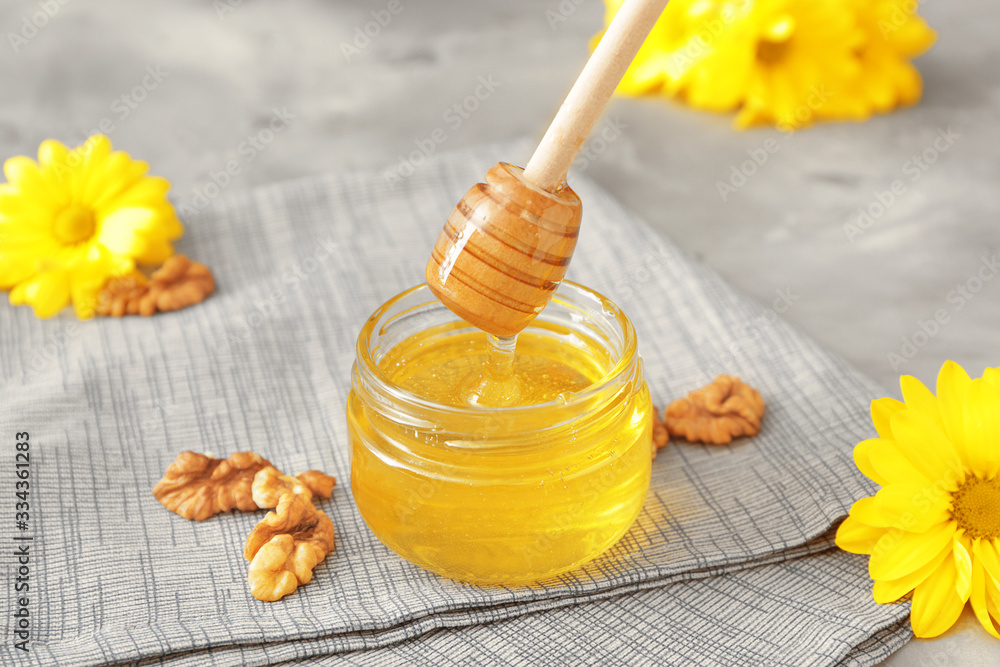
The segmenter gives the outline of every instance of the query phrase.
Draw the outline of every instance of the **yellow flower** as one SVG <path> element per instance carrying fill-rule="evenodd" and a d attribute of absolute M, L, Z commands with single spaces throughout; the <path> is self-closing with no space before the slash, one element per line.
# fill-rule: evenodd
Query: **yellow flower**
<path fill-rule="evenodd" d="M 134 273 L 137 264 L 159 265 L 174 253 L 171 241 L 180 237 L 184 230 L 166 196 L 170 183 L 164 178 L 146 176 L 148 165 L 112 148 L 108 137 L 97 134 L 72 151 L 58 141 L 46 140 L 39 147 L 37 163 L 25 155 L 7 159 L 3 167 L 8 182 L 0 185 L 0 289 L 10 290 L 10 302 L 15 305 L 30 304 L 39 318 L 52 317 L 72 301 L 79 318 L 92 317 L 96 293 L 110 277 Z"/>
<path fill-rule="evenodd" d="M 861 65 L 860 75 L 845 96 L 856 96 L 864 100 L 874 112 L 887 112 L 897 107 L 915 104 L 920 98 L 922 91 L 922 78 L 909 60 L 927 51 L 935 43 L 936 35 L 916 13 L 917 0 L 853 0 L 861 27 L 867 36 L 859 54 Z"/>
<path fill-rule="evenodd" d="M 863 498 L 852 506 L 850 514 L 837 531 L 836 541 L 841 550 L 870 555 L 869 573 L 874 581 L 873 597 L 879 604 L 892 603 L 912 592 L 911 624 L 916 637 L 935 637 L 952 626 L 968 601 L 987 632 L 1000 639 L 1000 476 L 1000 367 L 987 369 L 982 378 L 973 379 L 957 364 L 948 360 L 939 372 L 936 396 L 913 376 L 901 377 L 904 403 L 888 397 L 873 401 L 871 413 L 879 438 L 861 441 L 853 452 L 859 470 L 882 487 L 875 496 Z"/>
<path fill-rule="evenodd" d="M 908 59 L 925 51 L 933 41 L 935 35 L 913 12 L 916 0 L 683 0 L 671 0 L 621 82 L 617 92 L 628 95 L 659 94 L 678 98 L 696 108 L 714 111 L 739 111 L 734 123 L 742 128 L 760 124 L 774 124 L 787 130 L 796 129 L 821 118 L 863 120 L 871 114 L 914 102 L 920 97 L 920 77 Z M 621 0 L 606 0 L 606 21 L 610 22 L 622 4 Z"/>

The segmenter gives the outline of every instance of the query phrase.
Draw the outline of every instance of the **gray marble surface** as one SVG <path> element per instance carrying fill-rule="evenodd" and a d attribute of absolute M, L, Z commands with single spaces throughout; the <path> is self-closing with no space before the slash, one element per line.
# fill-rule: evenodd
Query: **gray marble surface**
<path fill-rule="evenodd" d="M 47 136 L 76 144 L 97 128 L 174 183 L 173 198 L 181 206 L 200 207 L 211 198 L 262 184 L 327 171 L 396 165 L 421 145 L 436 152 L 521 137 L 538 137 L 587 56 L 587 38 L 600 27 L 603 7 L 598 0 L 417 3 L 399 0 L 397 14 L 382 13 L 389 1 L 253 0 L 5 0 L 0 6 L 4 43 L 0 48 L 0 157 L 33 152 Z M 828 124 L 790 135 L 766 129 L 740 133 L 730 127 L 730 117 L 699 113 L 659 100 L 614 100 L 607 116 L 609 142 L 589 144 L 591 158 L 577 165 L 641 216 L 750 294 L 768 303 L 784 292 L 793 303 L 782 315 L 897 393 L 899 373 L 911 373 L 931 385 L 943 360 L 953 358 L 973 373 L 1000 362 L 1000 281 L 994 264 L 1000 236 L 1000 43 L 992 34 L 1000 19 L 1000 6 L 987 0 L 964 0 L 953 3 L 927 3 L 921 12 L 939 32 L 939 43 L 918 62 L 926 83 L 919 106 L 860 124 Z M 1000 643 L 988 637 L 968 611 L 957 626 L 940 640 L 912 642 L 889 661 L 892 665 L 1000 665 Z M 738 190 L 722 199 L 717 185 L 770 140 L 778 147 Z M 857 225 L 859 207 L 877 213 L 859 234 L 848 235 L 844 225 Z M 878 202 L 898 179 L 896 200 L 879 213 Z M 277 111 L 287 120 L 278 133 L 265 132 Z M 354 38 L 373 20 L 373 10 L 386 25 L 370 24 L 368 41 Z M 239 173 L 227 179 L 218 175 L 234 160 Z M 926 152 L 926 170 L 911 161 Z"/>

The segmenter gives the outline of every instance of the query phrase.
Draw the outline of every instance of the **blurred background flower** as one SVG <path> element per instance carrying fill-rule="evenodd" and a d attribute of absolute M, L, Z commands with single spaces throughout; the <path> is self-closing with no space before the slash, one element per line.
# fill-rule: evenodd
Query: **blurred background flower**
<path fill-rule="evenodd" d="M 164 178 L 147 176 L 148 165 L 121 151 L 113 151 L 109 138 L 96 134 L 72 151 L 56 140 L 46 140 L 39 146 L 37 162 L 26 156 L 11 157 L 3 166 L 8 182 L 0 185 L 0 289 L 9 290 L 12 305 L 31 305 L 39 318 L 53 317 L 71 301 L 80 319 L 92 318 L 97 293 L 109 278 L 134 273 L 138 264 L 159 265 L 174 253 L 170 242 L 183 234 L 182 226 L 166 196 L 170 183 Z"/>
<path fill-rule="evenodd" d="M 922 88 L 921 76 L 909 60 L 928 50 L 936 35 L 916 13 L 917 1 L 911 0 L 671 0 L 618 89 L 624 95 L 662 95 L 680 100 L 696 108 L 717 112 L 736 111 L 735 125 L 740 129 L 768 123 L 790 132 L 818 120 L 859 120 L 919 101 Z M 606 23 L 610 23 L 623 0 L 606 0 Z"/>

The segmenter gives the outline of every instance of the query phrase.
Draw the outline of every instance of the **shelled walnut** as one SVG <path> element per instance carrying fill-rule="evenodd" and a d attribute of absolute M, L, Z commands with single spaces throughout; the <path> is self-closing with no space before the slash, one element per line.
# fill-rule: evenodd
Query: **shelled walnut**
<path fill-rule="evenodd" d="M 249 510 L 273 508 L 248 536 L 245 546 L 245 554 L 250 563 L 248 578 L 252 594 L 262 601 L 275 601 L 295 591 L 297 587 L 311 580 L 313 568 L 334 549 L 334 528 L 330 518 L 312 504 L 313 497 L 330 498 L 336 482 L 334 477 L 313 469 L 294 477 L 284 475 L 267 460 L 252 452 L 235 453 L 227 459 L 218 459 L 205 454 L 184 451 L 175 459 L 153 491 L 154 496 L 170 510 L 186 518 L 201 521 L 221 512 L 233 509 Z"/>
<path fill-rule="evenodd" d="M 252 498 L 259 508 L 271 508 L 276 507 L 283 496 L 288 493 L 302 496 L 307 500 L 311 501 L 314 494 L 325 499 L 330 497 L 336 481 L 333 477 L 319 471 L 310 471 L 296 475 L 295 477 L 284 475 L 273 466 L 269 466 L 259 471 L 254 478 L 252 486 Z"/>
<path fill-rule="evenodd" d="M 756 435 L 760 430 L 765 404 L 759 392 L 741 382 L 739 378 L 720 374 L 712 384 L 691 392 L 687 397 L 673 401 L 665 411 L 665 423 L 670 436 L 683 437 L 690 441 L 714 444 L 727 444 L 735 437 Z"/>
<path fill-rule="evenodd" d="M 154 271 L 148 281 L 139 273 L 112 279 L 104 287 L 99 294 L 95 311 L 98 315 L 120 317 L 126 315 L 137 315 L 149 316 L 159 312 L 173 311 L 199 303 L 212 294 L 215 288 L 214 276 L 205 265 L 192 261 L 183 254 L 171 256 L 158 270 Z"/>
<path fill-rule="evenodd" d="M 96 315 L 118 317 L 140 314 L 140 306 L 142 299 L 149 291 L 148 282 L 142 274 L 136 273 L 135 274 L 110 279 L 101 291 L 98 297 L 95 309 Z"/>
<path fill-rule="evenodd" d="M 168 509 L 189 520 L 203 521 L 219 513 L 238 509 L 246 511 L 259 509 L 252 497 L 252 483 L 255 475 L 263 468 L 272 464 L 254 452 L 238 452 L 226 459 L 217 459 L 203 454 L 187 451 L 181 453 L 167 469 L 164 476 L 153 489 L 153 495 Z"/>
<path fill-rule="evenodd" d="M 281 498 L 275 510 L 271 512 L 253 529 L 246 541 L 244 555 L 250 561 L 248 580 L 253 596 L 264 601 L 275 601 L 295 591 L 299 585 L 307 583 L 311 580 L 314 567 L 321 562 L 334 547 L 334 526 L 325 513 L 315 508 L 305 494 L 287 492 Z"/>
<path fill-rule="evenodd" d="M 318 496 L 324 499 L 330 499 L 337 480 L 332 476 L 317 470 L 310 470 L 303 473 L 296 474 L 296 477 L 310 489 L 314 495 Z"/>
<path fill-rule="evenodd" d="M 215 285 L 214 278 L 210 270 L 205 265 L 192 261 L 182 254 L 171 256 L 151 277 L 149 293 L 143 298 L 143 304 L 150 303 L 155 306 L 155 310 L 160 312 L 173 311 L 201 302 L 214 292 Z"/>

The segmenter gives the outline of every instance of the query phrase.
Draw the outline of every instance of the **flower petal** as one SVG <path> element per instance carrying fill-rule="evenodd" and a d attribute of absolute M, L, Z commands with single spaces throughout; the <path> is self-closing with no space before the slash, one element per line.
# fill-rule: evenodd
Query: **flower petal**
<path fill-rule="evenodd" d="M 984 379 L 975 379 L 970 382 L 965 399 L 964 412 L 964 432 L 966 449 L 969 466 L 974 473 L 985 479 L 993 477 L 1000 468 L 1000 391 Z"/>
<path fill-rule="evenodd" d="M 20 256 L 6 257 L 0 252 L 0 290 L 8 290 L 17 284 L 31 277 L 37 270 L 35 262 L 26 257 Z"/>
<path fill-rule="evenodd" d="M 992 616 L 1000 622 L 1000 581 L 993 577 L 983 568 L 986 581 L 986 591 L 987 607 L 991 616 Z"/>
<path fill-rule="evenodd" d="M 879 540 L 885 534 L 887 529 L 868 526 L 849 516 L 838 527 L 835 539 L 837 546 L 847 552 L 859 554 L 871 554 Z"/>
<path fill-rule="evenodd" d="M 1000 367 L 986 368 L 982 378 L 991 383 L 995 387 L 1000 391 Z"/>
<path fill-rule="evenodd" d="M 869 564 L 869 571 L 871 578 L 876 580 L 901 578 L 915 571 L 937 556 L 945 549 L 950 547 L 956 529 L 954 522 L 937 525 L 923 533 L 912 533 L 890 528 L 879 540 L 873 549 Z"/>
<path fill-rule="evenodd" d="M 950 517 L 950 506 L 946 495 L 936 491 L 930 485 L 912 484 L 893 484 L 883 488 L 875 496 L 875 513 L 887 523 L 874 524 L 867 522 L 871 525 L 889 526 L 912 532 L 921 533 L 935 525 L 947 522 Z"/>
<path fill-rule="evenodd" d="M 910 462 L 932 481 L 945 483 L 945 490 L 953 490 L 964 479 L 965 467 L 947 437 L 941 429 L 936 411 L 934 419 L 913 409 L 906 409 L 895 413 L 891 419 L 892 429 L 901 450 Z"/>
<path fill-rule="evenodd" d="M 69 283 L 67 273 L 63 270 L 53 270 L 39 274 L 28 280 L 19 284 L 11 291 L 9 299 L 12 305 L 31 305 L 36 316 L 41 319 L 46 319 L 55 315 L 69 303 Z"/>
<path fill-rule="evenodd" d="M 973 610 L 977 618 L 983 627 L 996 638 L 1000 639 L 1000 632 L 996 623 L 990 614 L 987 602 L 987 575 L 981 562 L 974 560 L 972 564 L 972 579 L 969 599 Z"/>
<path fill-rule="evenodd" d="M 134 206 L 145 206 L 152 201 L 166 201 L 166 197 L 170 187 L 170 182 L 165 178 L 153 176 L 148 176 L 135 182 L 119 193 L 112 199 L 102 202 L 102 208 L 120 208 Z"/>
<path fill-rule="evenodd" d="M 40 145 L 38 151 L 38 164 L 43 169 L 54 166 L 66 166 L 66 160 L 68 153 L 67 147 L 62 143 L 53 139 L 46 139 Z"/>
<path fill-rule="evenodd" d="M 965 599 L 959 596 L 955 589 L 957 576 L 954 560 L 946 558 L 936 570 L 923 582 L 915 588 L 911 610 L 911 624 L 915 637 L 935 637 L 952 627 L 959 616 L 965 604 Z"/>
<path fill-rule="evenodd" d="M 950 552 L 945 548 L 940 554 L 923 566 L 903 577 L 891 580 L 878 580 L 874 582 L 873 591 L 873 600 L 879 604 L 889 604 L 897 601 L 904 596 L 909 593 L 939 567 L 942 562 L 949 556 Z"/>
<path fill-rule="evenodd" d="M 870 439 L 859 442 L 855 447 L 853 451 L 853 457 L 855 464 L 863 474 L 877 484 L 884 486 L 887 482 L 885 478 L 879 474 L 871 461 L 872 454 L 882 446 L 883 442 L 879 439 Z"/>
<path fill-rule="evenodd" d="M 937 394 L 938 404 L 945 430 L 959 454 L 964 459 L 965 449 L 964 445 L 963 428 L 964 421 L 963 410 L 967 390 L 971 380 L 969 376 L 963 368 L 954 361 L 948 360 L 942 365 L 937 378 Z"/>
<path fill-rule="evenodd" d="M 71 154 L 65 145 L 55 140 L 50 139 L 42 142 L 38 150 L 38 162 L 42 176 L 52 189 L 68 195 L 67 200 L 72 199 L 72 184 L 74 177 L 74 162 L 75 154 Z"/>
<path fill-rule="evenodd" d="M 93 205 L 93 193 L 106 185 L 106 181 L 104 177 L 106 164 L 112 148 L 111 143 L 107 136 L 100 134 L 90 135 L 84 143 L 72 150 L 68 156 L 68 162 L 72 167 L 70 175 L 69 188 L 74 201 L 91 206 Z"/>
<path fill-rule="evenodd" d="M 878 509 L 875 496 L 858 499 L 851 507 L 849 513 L 850 517 L 868 526 L 884 528 L 893 527 L 902 527 L 893 525 L 891 518 L 886 518 Z"/>
<path fill-rule="evenodd" d="M 904 375 L 899 379 L 904 402 L 907 407 L 931 418 L 944 430 L 944 425 L 941 419 L 937 398 L 918 378 L 908 375 Z"/>
<path fill-rule="evenodd" d="M 883 481 L 881 483 L 884 487 L 893 482 L 908 483 L 922 483 L 931 484 L 931 480 L 923 472 L 913 465 L 894 440 L 879 440 L 879 446 L 870 449 L 869 458 L 870 465 Z"/>
<path fill-rule="evenodd" d="M 51 190 L 36 162 L 27 156 L 15 156 L 8 159 L 4 164 L 4 173 L 10 183 L 16 185 L 23 196 L 41 200 L 56 200 L 59 206 L 65 205 L 67 199 L 65 193 Z"/>
<path fill-rule="evenodd" d="M 890 397 L 876 399 L 872 401 L 870 409 L 873 423 L 880 437 L 886 439 L 893 439 L 890 423 L 890 419 L 893 414 L 907 406 L 902 402 Z"/>
<path fill-rule="evenodd" d="M 995 579 L 1000 580 L 1000 555 L 993 540 L 986 539 L 981 539 L 973 542 L 973 551 L 978 561 L 982 563 L 988 573 Z"/>
<path fill-rule="evenodd" d="M 168 242 L 169 238 L 177 238 L 172 234 L 166 238 L 163 231 L 176 232 L 180 225 L 172 212 L 166 215 L 158 209 L 150 207 L 129 207 L 118 209 L 102 218 L 97 238 L 98 242 L 114 254 L 133 257 L 141 264 L 160 264 L 173 253 L 173 248 Z"/>
<path fill-rule="evenodd" d="M 952 552 L 956 569 L 956 592 L 963 600 L 967 600 L 970 595 L 972 580 L 972 560 L 969 551 L 970 542 L 960 530 L 955 536 L 953 543 L 953 548 Z"/>

